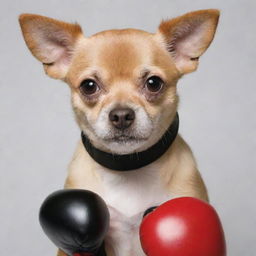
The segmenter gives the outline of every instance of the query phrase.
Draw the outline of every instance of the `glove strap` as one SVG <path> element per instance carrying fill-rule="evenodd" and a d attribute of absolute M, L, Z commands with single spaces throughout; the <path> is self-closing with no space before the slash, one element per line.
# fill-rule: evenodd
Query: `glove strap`
<path fill-rule="evenodd" d="M 96 254 L 87 252 L 81 252 L 75 253 L 71 256 L 107 256 L 105 250 L 105 248 L 104 243 L 103 243 L 100 248 Z"/>

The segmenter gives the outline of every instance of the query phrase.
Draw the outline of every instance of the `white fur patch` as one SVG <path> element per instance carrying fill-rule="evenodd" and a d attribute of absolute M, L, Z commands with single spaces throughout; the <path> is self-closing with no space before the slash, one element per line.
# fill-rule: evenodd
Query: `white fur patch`
<path fill-rule="evenodd" d="M 114 251 L 114 255 L 119 256 L 140 256 L 145 255 L 141 248 L 139 236 L 139 227 L 143 217 L 143 213 L 149 208 L 153 206 L 158 206 L 171 199 L 170 192 L 167 191 L 160 177 L 158 164 L 152 163 L 150 165 L 134 171 L 122 172 L 110 171 L 99 165 L 96 171 L 100 175 L 102 182 L 102 191 L 100 195 L 108 205 L 110 213 L 110 228 L 106 238 L 106 243 L 111 245 Z"/>

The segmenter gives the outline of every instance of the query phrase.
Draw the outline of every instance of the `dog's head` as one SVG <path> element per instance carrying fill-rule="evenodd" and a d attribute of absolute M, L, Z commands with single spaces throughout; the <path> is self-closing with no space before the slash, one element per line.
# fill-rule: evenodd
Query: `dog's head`
<path fill-rule="evenodd" d="M 43 63 L 46 73 L 51 77 L 63 80 L 69 84 L 72 94 L 72 103 L 78 124 L 87 135 L 95 146 L 103 150 L 119 154 L 123 154 L 141 151 L 149 147 L 158 141 L 170 124 L 176 113 L 178 101 L 176 90 L 176 83 L 183 74 L 196 70 L 199 58 L 209 46 L 214 36 L 220 13 L 216 10 L 203 10 L 189 13 L 174 19 L 163 21 L 160 25 L 157 33 L 153 34 L 139 30 L 131 29 L 103 31 L 90 37 L 84 37 L 79 25 L 66 23 L 38 15 L 24 14 L 20 16 L 20 23 L 25 40 L 33 55 Z"/>

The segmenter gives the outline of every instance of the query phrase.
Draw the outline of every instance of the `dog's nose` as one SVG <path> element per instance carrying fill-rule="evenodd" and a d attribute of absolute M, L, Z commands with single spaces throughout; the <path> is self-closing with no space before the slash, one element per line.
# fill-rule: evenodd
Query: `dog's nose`
<path fill-rule="evenodd" d="M 114 108 L 109 114 L 109 119 L 113 126 L 118 129 L 125 129 L 129 127 L 134 121 L 135 117 L 135 113 L 132 109 L 128 108 Z"/>

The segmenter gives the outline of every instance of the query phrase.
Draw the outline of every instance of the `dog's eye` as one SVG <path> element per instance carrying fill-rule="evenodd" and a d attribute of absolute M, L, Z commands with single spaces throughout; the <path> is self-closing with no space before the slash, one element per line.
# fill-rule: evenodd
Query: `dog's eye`
<path fill-rule="evenodd" d="M 148 90 L 149 91 L 155 93 L 161 90 L 163 86 L 163 82 L 161 78 L 157 76 L 151 76 L 153 77 L 149 77 L 146 82 L 146 87 Z"/>
<path fill-rule="evenodd" d="M 81 90 L 83 94 L 90 95 L 94 94 L 95 92 L 99 90 L 99 86 L 98 85 L 95 81 L 91 79 L 89 79 L 82 81 L 82 82 L 80 86 L 80 90 Z"/>

